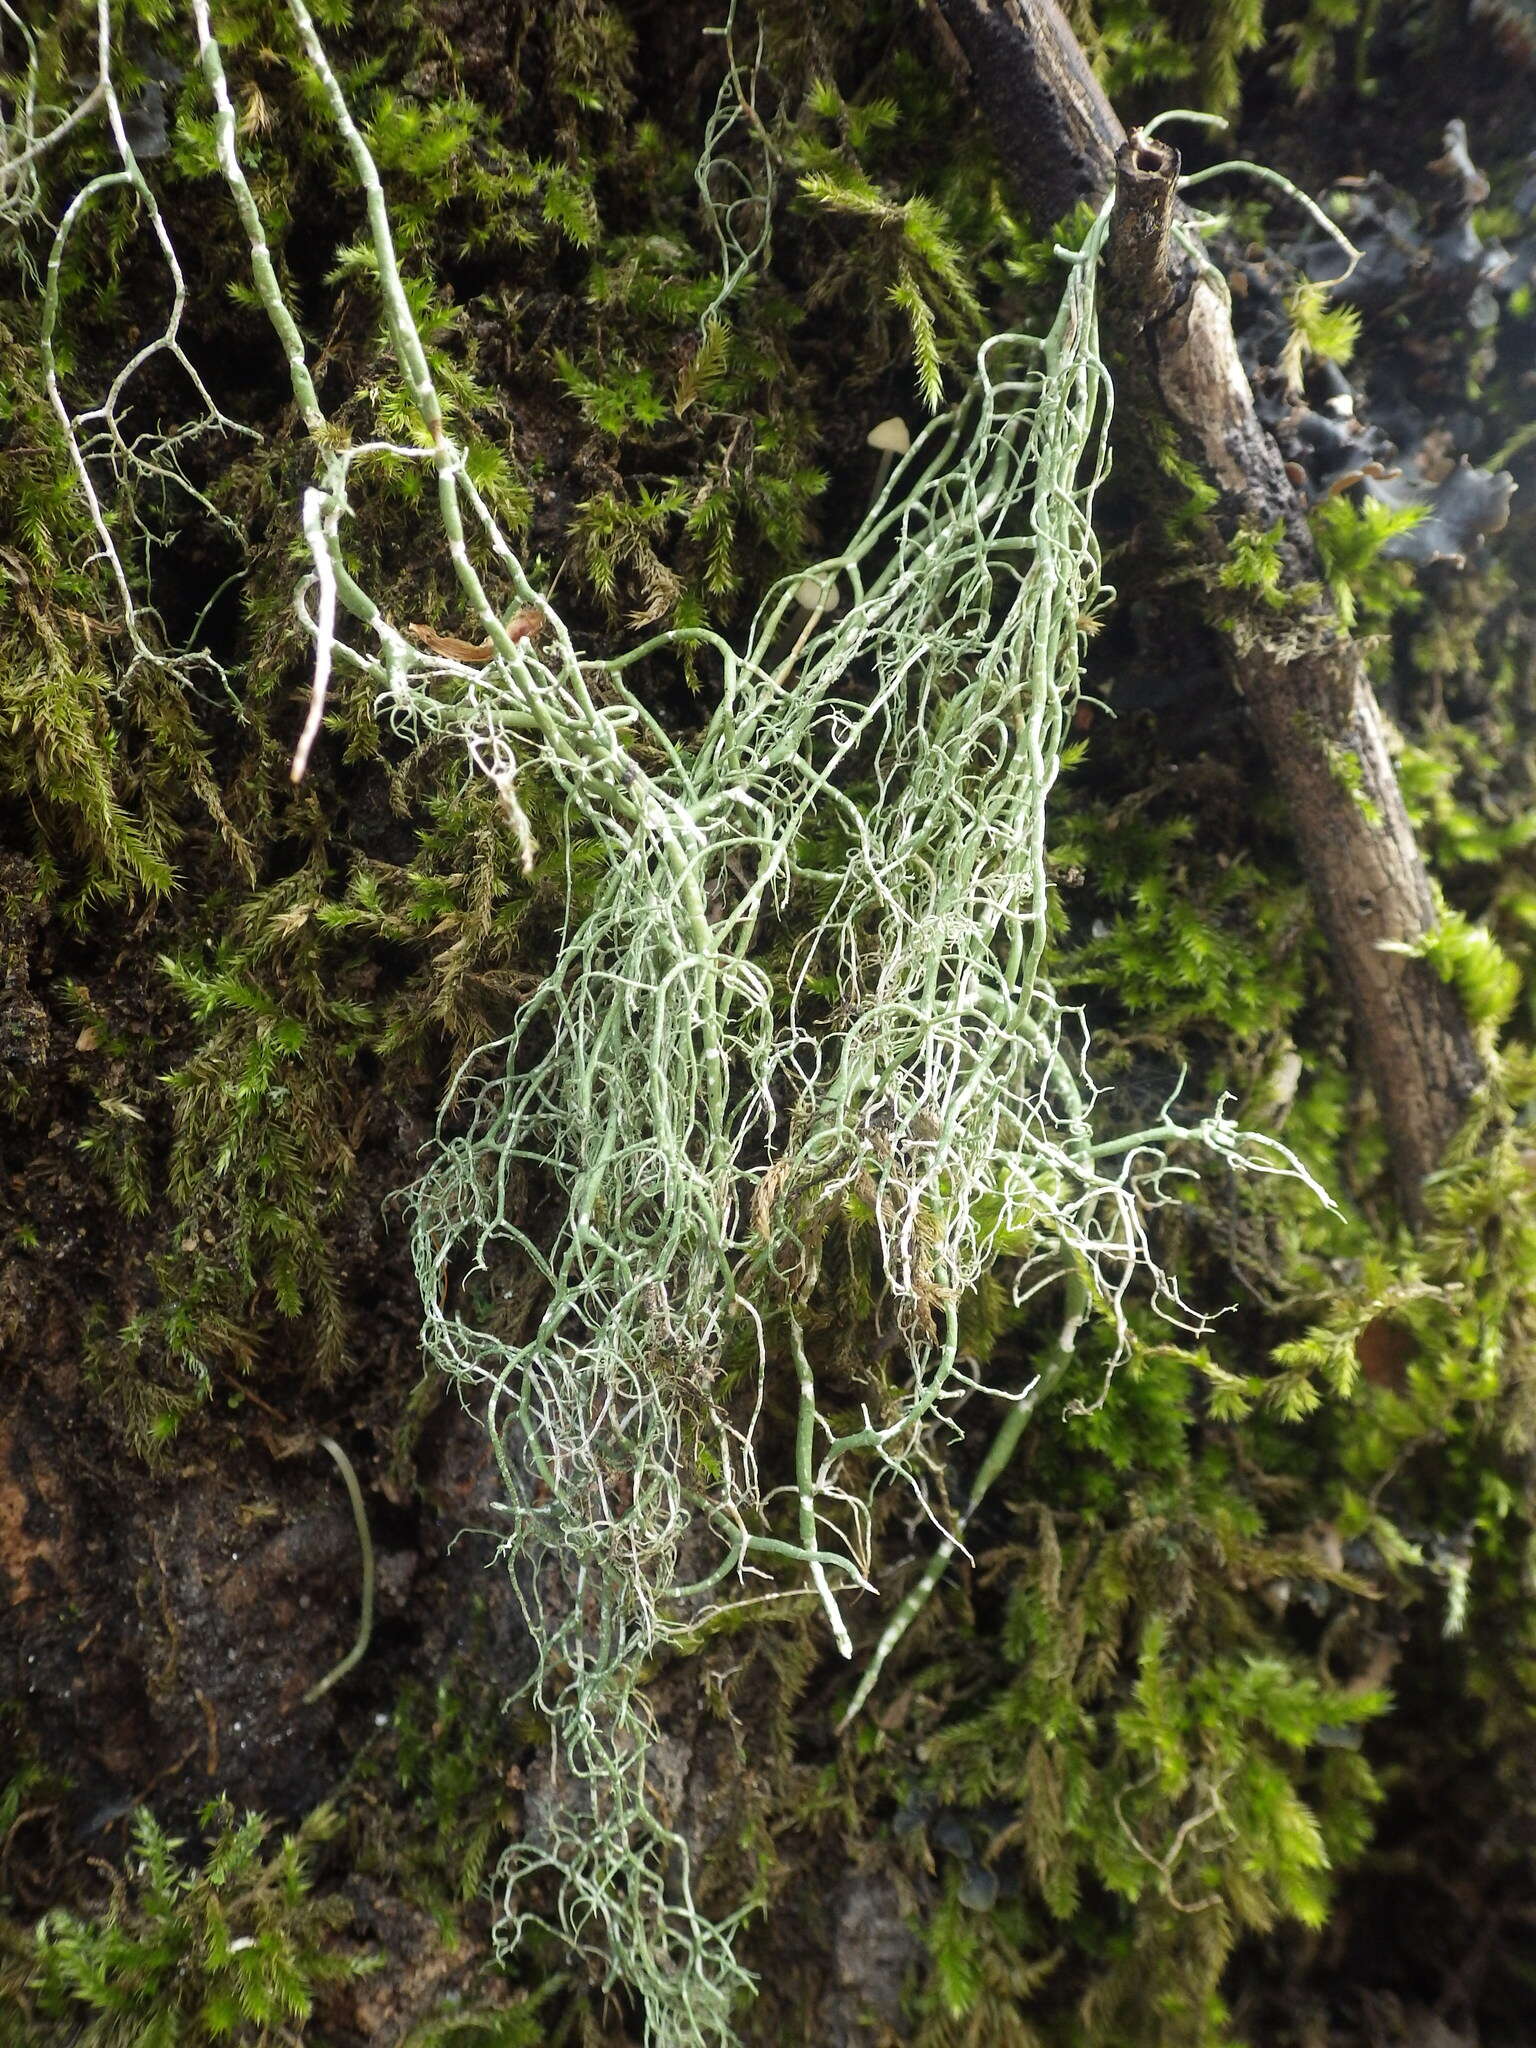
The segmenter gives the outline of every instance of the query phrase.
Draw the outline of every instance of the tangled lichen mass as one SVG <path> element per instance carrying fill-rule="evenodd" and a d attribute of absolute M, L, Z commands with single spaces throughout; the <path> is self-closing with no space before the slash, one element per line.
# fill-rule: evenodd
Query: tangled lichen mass
<path fill-rule="evenodd" d="M 1172 1317 L 1192 1321 L 1151 1254 L 1145 1220 L 1180 1136 L 1254 1171 L 1302 1172 L 1274 1140 L 1245 1139 L 1220 1111 L 1186 1134 L 1168 1119 L 1132 1137 L 1096 1131 L 1084 1031 L 1049 984 L 1046 808 L 1072 732 L 1084 636 L 1105 599 L 1093 526 L 1112 398 L 1097 343 L 1096 286 L 1107 212 L 1063 258 L 1061 309 L 1044 336 L 992 336 L 959 403 L 924 429 L 842 551 L 771 590 L 740 649 L 707 629 L 677 626 L 606 662 L 587 658 L 508 540 L 453 430 L 402 277 L 383 183 L 304 0 L 286 0 L 324 104 L 352 163 L 389 335 L 418 417 L 412 439 L 348 440 L 325 414 L 242 162 L 236 106 L 206 0 L 192 0 L 221 168 L 250 245 L 252 281 L 282 348 L 317 469 L 299 515 L 310 564 L 298 601 L 317 653 L 312 740 L 336 663 L 369 678 L 380 719 L 410 738 L 452 737 L 494 786 L 531 863 L 534 835 L 519 791 L 546 777 L 602 849 L 596 880 L 570 895 L 561 952 L 506 1039 L 477 1050 L 456 1076 L 411 1214 L 426 1354 L 485 1419 L 501 1477 L 505 1556 L 539 1654 L 534 1690 L 552 1738 L 540 1801 L 499 1869 L 508 1938 L 549 1899 L 564 1939 L 642 1999 L 655 2048 L 726 2043 L 748 1977 L 731 1949 L 736 1916 L 713 1920 L 695 1903 L 690 1844 L 659 1804 L 651 1770 L 657 1732 L 643 1680 L 655 1656 L 754 1601 L 814 1598 L 845 1657 L 850 1602 L 880 1592 L 875 1496 L 900 1485 L 930 1524 L 940 1566 L 1040 1398 L 1040 1385 L 984 1386 L 962 1336 L 966 1297 L 1001 1259 L 1018 1299 L 1062 1289 L 1061 1370 L 1085 1312 L 1106 1316 L 1123 1342 L 1126 1290 L 1144 1284 Z M 431 470 L 435 526 L 423 498 L 420 545 L 446 554 L 481 652 L 411 631 L 369 592 L 348 549 L 349 492 L 380 459 Z M 862 1257 L 890 1340 L 851 1394 L 823 1378 L 824 1258 L 834 1242 Z M 626 678 L 687 651 L 714 668 L 715 707 L 693 739 L 668 732 Z M 107 464 L 121 485 L 166 474 L 176 437 L 146 456 L 116 429 L 111 401 L 87 426 L 64 414 L 84 486 Z M 966 1504 L 947 1498 L 945 1452 L 985 1402 L 1002 1417 Z M 900 1605 L 849 1708 L 856 1711 L 916 1607 Z M 762 1418 L 789 1410 L 793 1455 L 769 1453 Z M 755 250 L 727 230 L 722 300 Z M 164 346 L 182 364 L 180 282 Z M 122 178 L 143 182 L 116 114 Z M 101 90 L 115 107 L 104 1 Z"/>

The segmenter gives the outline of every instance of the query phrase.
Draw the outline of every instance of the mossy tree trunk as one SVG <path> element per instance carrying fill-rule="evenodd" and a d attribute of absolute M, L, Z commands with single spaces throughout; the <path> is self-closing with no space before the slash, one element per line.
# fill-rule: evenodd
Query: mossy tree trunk
<path fill-rule="evenodd" d="M 320 19 L 382 172 L 414 306 L 476 479 L 589 660 L 662 624 L 706 621 L 739 643 L 760 590 L 842 543 L 886 474 L 870 428 L 963 389 L 985 332 L 1046 325 L 1062 279 L 1046 226 L 1015 215 L 1010 176 L 1064 215 L 1126 120 L 1192 96 L 1242 114 L 1238 149 L 1325 193 L 1365 251 L 1354 360 L 1310 353 L 1256 512 L 1227 504 L 1227 529 L 1285 527 L 1280 578 L 1159 498 L 1137 394 L 1101 533 L 1120 600 L 1098 627 L 1079 761 L 1053 801 L 1054 975 L 1092 1022 L 1106 1143 L 1152 1120 L 1182 1071 L 1192 1120 L 1230 1092 L 1339 1196 L 1331 1216 L 1294 1184 L 1207 1177 L 1154 1216 L 1158 1253 L 1192 1303 L 1237 1311 L 1192 1338 L 1132 1298 L 1133 1353 L 1100 1394 L 1112 1347 L 1090 1327 L 862 1718 L 838 1735 L 850 1688 L 812 1600 L 791 1600 L 647 1671 L 657 1801 L 697 1853 L 701 1905 L 722 1919 L 757 1897 L 736 1948 L 761 1989 L 738 2017 L 743 2042 L 1088 2044 L 1519 2039 L 1533 1886 L 1532 1099 L 1536 621 L 1525 400 L 1536 365 L 1536 202 L 1522 168 L 1534 37 L 1523 9 L 1073 7 L 1091 87 L 1053 6 L 1021 11 L 1064 65 L 1035 135 L 980 119 L 906 3 L 739 9 L 750 96 L 729 96 L 714 10 L 379 2 Z M 219 169 L 190 12 L 111 8 L 131 142 L 186 272 L 188 353 L 224 416 L 106 506 L 153 656 L 140 660 L 81 502 L 45 373 L 47 259 L 66 207 L 117 161 L 96 107 L 41 156 L 0 270 L 0 776 L 0 979 L 7 1134 L 0 1194 L 0 2034 L 24 2043 L 250 2040 L 407 2048 L 642 2038 L 633 1997 L 535 1932 L 499 1968 L 485 1885 L 508 1838 L 536 1838 L 554 1792 L 518 1584 L 495 1559 L 505 1491 L 479 1416 L 423 1374 L 404 1205 L 462 1060 L 510 1031 L 592 891 L 602 849 L 552 779 L 522 778 L 534 860 L 457 747 L 392 733 L 344 663 L 304 783 L 288 779 L 313 668 L 293 589 L 313 460 Z M 281 5 L 218 10 L 250 181 L 337 435 L 405 434 L 410 398 L 381 329 L 358 193 Z M 57 269 L 60 390 L 75 419 L 99 402 L 170 302 L 165 264 L 130 194 L 109 186 L 83 210 Z M 1295 450 L 1343 382 L 1432 508 L 1462 455 L 1525 486 L 1503 533 L 1389 546 L 1364 508 L 1369 479 Z M 352 507 L 356 559 L 404 629 L 482 658 L 409 461 L 365 480 Z M 1217 244 L 1248 368 L 1277 375 L 1307 231 L 1251 205 Z M 851 1231 L 823 1251 L 846 1308 L 809 1334 L 851 1417 L 897 1348 Z M 962 1311 L 978 1374 L 1017 1390 L 1054 1357 L 1060 1319 L 1011 1302 L 1002 1268 Z M 1309 640 L 1315 722 L 1266 636 L 1292 583 L 1348 575 L 1364 652 Z M 45 127 L 88 96 L 94 20 L 26 8 Z M 934 1531 L 880 1500 L 880 1595 L 850 1608 L 860 1658 L 933 1554 Z M 717 175 L 753 267 L 730 304 L 693 173 L 719 107 L 739 113 Z M 712 708 L 709 668 L 654 660 L 635 687 L 670 739 L 691 740 Z M 196 414 L 185 375 L 163 351 L 136 370 L 123 413 L 128 443 Z M 1446 225 L 1442 129 L 1458 115 L 1492 190 Z M 359 1481 L 376 1590 L 364 1656 L 320 1691 L 356 1637 L 364 1573 L 349 1495 L 325 1438 Z M 793 1475 L 793 1365 L 771 1358 L 764 1462 Z M 1484 1122 L 1421 1199 L 1475 1077 L 1464 1013 L 1488 1048 Z M 986 1432 L 936 1453 L 940 1499 L 966 1499 Z M 1435 905 L 1405 850 L 1410 821 L 1446 910 L 1441 950 L 1407 960 Z M 17 156 L 27 50 L 6 21 L 4 107 Z M 210 1800 L 289 1827 L 330 1801 L 287 1854 Z M 558 1221 L 532 1169 L 506 1191 L 537 1234 Z M 531 1269 L 493 1308 L 514 1337 L 540 1305 Z M 800 935 L 783 929 L 763 957 L 787 983 Z"/>

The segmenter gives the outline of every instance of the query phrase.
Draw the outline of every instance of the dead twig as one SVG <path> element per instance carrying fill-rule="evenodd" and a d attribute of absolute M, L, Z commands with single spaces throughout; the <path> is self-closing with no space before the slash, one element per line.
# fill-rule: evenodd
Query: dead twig
<path fill-rule="evenodd" d="M 1424 1178 L 1438 1167 L 1484 1075 L 1483 1060 L 1455 997 L 1417 950 L 1437 921 L 1436 905 L 1398 785 L 1375 692 L 1330 597 L 1302 507 L 1277 446 L 1260 423 L 1236 347 L 1226 298 L 1208 264 L 1178 238 L 1178 155 L 1160 140 L 1122 131 L 1054 0 L 937 0 L 951 40 L 969 65 L 973 90 L 1022 197 L 1038 222 L 1053 222 L 1080 200 L 1100 201 L 1113 183 L 1117 200 L 1106 257 L 1106 326 L 1120 393 L 1119 417 L 1148 443 L 1165 441 L 1219 493 L 1210 513 L 1196 523 L 1196 542 L 1213 568 L 1227 565 L 1234 535 L 1274 536 L 1280 563 L 1278 598 L 1220 585 L 1219 628 L 1232 680 L 1244 697 L 1283 795 L 1316 911 L 1347 998 L 1382 1116 L 1399 1194 L 1411 1219 L 1422 1220 Z"/>

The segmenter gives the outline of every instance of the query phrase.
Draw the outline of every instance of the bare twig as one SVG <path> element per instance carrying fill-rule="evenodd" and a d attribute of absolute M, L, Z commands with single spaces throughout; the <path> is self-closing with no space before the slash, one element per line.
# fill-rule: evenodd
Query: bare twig
<path fill-rule="evenodd" d="M 1329 595 L 1303 511 L 1276 446 L 1258 419 L 1219 280 L 1178 234 L 1178 155 L 1155 138 L 1124 135 L 1092 77 L 1065 19 L 1050 0 L 992 6 L 984 0 L 938 0 L 950 34 L 972 66 L 974 91 L 1023 198 L 1037 219 L 1049 223 L 1082 198 L 1098 202 L 1113 184 L 1117 195 L 1107 255 L 1106 319 L 1122 397 L 1119 417 L 1165 437 L 1171 425 L 1178 455 L 1217 488 L 1219 498 L 1197 537 L 1212 565 L 1226 564 L 1235 534 L 1275 535 L 1279 549 L 1281 609 L 1241 590 L 1223 589 L 1220 622 L 1231 678 L 1245 697 L 1286 803 L 1316 911 L 1349 1003 L 1384 1122 L 1399 1193 L 1410 1216 L 1421 1216 L 1423 1178 L 1436 1169 L 1483 1076 L 1482 1060 L 1456 999 L 1417 951 L 1437 921 L 1436 905 L 1399 789 L 1374 691 Z"/>

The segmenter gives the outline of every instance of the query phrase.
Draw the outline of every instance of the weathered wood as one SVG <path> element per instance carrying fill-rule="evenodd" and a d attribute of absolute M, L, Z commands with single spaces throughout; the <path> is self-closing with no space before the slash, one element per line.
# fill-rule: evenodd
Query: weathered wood
<path fill-rule="evenodd" d="M 1276 445 L 1259 420 L 1235 343 L 1226 299 L 1203 260 L 1175 240 L 1177 153 L 1158 141 L 1120 132 L 1060 10 L 1049 0 L 989 8 L 982 0 L 938 0 L 945 23 L 973 68 L 973 87 L 1023 199 L 1039 221 L 1054 220 L 1079 198 L 1100 199 L 1114 180 L 1118 200 L 1106 256 L 1106 326 L 1126 428 L 1146 441 L 1168 444 L 1220 493 L 1196 537 L 1214 570 L 1226 562 L 1235 534 L 1275 535 L 1281 566 L 1279 608 L 1256 593 L 1222 586 L 1215 613 L 1233 682 L 1245 698 L 1287 807 L 1319 922 L 1328 940 L 1381 1111 L 1399 1193 L 1411 1217 L 1421 1217 L 1423 1178 L 1437 1167 L 1483 1076 L 1482 1059 L 1453 994 L 1425 961 L 1403 954 L 1435 925 L 1435 903 L 1396 778 L 1377 701 L 1361 657 L 1332 604 L 1304 513 Z"/>
<path fill-rule="evenodd" d="M 1107 189 L 1115 153 L 1125 133 L 1086 61 L 1067 20 L 1055 0 L 938 0 L 939 15 L 970 73 L 973 92 L 987 118 L 1004 167 L 1034 220 L 1046 225 L 1062 219 L 1081 199 L 1098 200 Z"/>

